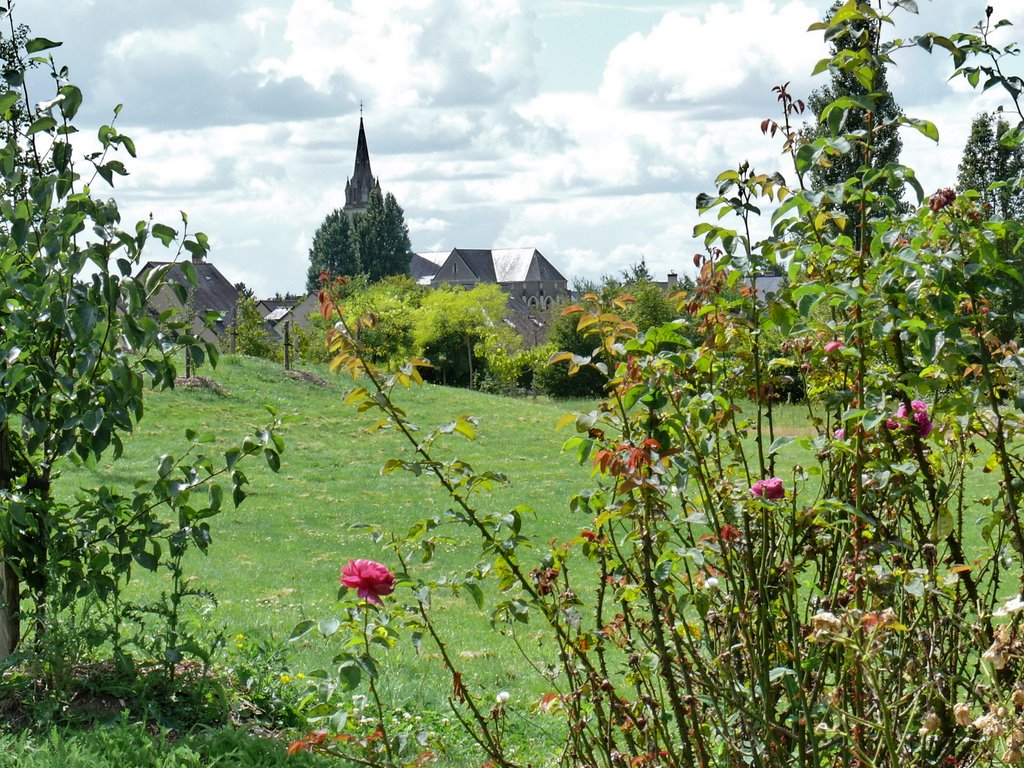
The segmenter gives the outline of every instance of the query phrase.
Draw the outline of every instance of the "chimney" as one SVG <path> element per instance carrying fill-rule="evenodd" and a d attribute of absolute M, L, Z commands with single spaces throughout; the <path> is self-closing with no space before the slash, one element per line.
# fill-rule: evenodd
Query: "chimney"
<path fill-rule="evenodd" d="M 674 271 L 670 271 L 667 275 L 667 286 L 668 290 L 675 290 L 678 286 L 678 274 Z"/>

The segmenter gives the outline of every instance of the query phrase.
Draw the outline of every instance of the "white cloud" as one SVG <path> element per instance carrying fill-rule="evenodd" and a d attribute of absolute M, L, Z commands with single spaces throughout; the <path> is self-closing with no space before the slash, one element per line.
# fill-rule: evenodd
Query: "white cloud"
<path fill-rule="evenodd" d="M 329 90 L 333 76 L 343 73 L 361 86 L 373 107 L 391 110 L 433 106 L 497 102 L 530 90 L 536 81 L 532 58 L 539 45 L 532 31 L 532 17 L 514 0 L 433 0 L 354 0 L 347 9 L 329 0 L 293 0 L 284 36 L 291 49 L 285 56 L 265 58 L 258 66 L 259 71 L 275 78 L 300 77 L 319 90 Z"/>
<path fill-rule="evenodd" d="M 722 0 L 715 3 L 597 0 L 218 0 L 197 11 L 195 3 L 154 0 L 33 0 L 33 33 L 69 41 L 56 54 L 87 92 L 81 135 L 90 137 L 115 103 L 125 102 L 120 128 L 135 138 L 141 157 L 126 161 L 132 174 L 114 190 L 127 220 L 149 214 L 173 224 L 186 209 L 193 227 L 209 233 L 213 259 L 232 280 L 244 280 L 262 295 L 303 286 L 309 243 L 325 214 L 344 203 L 344 181 L 352 171 L 360 98 L 366 101 L 366 124 L 374 172 L 404 207 L 415 249 L 538 246 L 568 276 L 616 273 L 643 258 L 654 275 L 687 270 L 701 244 L 691 239 L 697 191 L 712 191 L 715 175 L 746 160 L 760 170 L 788 169 L 779 142 L 763 138 L 759 120 L 778 114 L 772 85 L 787 81 L 798 98 L 815 85 L 808 72 L 826 50 L 819 33 L 805 32 L 827 4 L 821 0 Z M 904 51 L 889 81 L 909 115 L 935 120 L 943 137 L 939 146 L 907 133 L 903 160 L 917 169 L 926 191 L 951 183 L 969 123 L 978 110 L 995 105 L 995 88 L 982 98 L 945 81 L 952 69 L 945 54 Z M 597 67 L 559 78 L 572 86 L 563 92 L 539 91 L 538 48 L 588 46 L 586 14 L 601 14 L 602 47 L 591 48 Z M 953 0 L 921 2 L 921 20 L 899 13 L 897 33 L 968 28 L 979 11 Z M 1001 0 L 996 15 L 1021 16 L 1024 0 Z M 619 35 L 606 19 L 630 19 Z M 537 23 L 565 13 L 563 24 Z M 1016 27 L 999 32 L 1012 41 Z"/>
<path fill-rule="evenodd" d="M 714 3 L 702 14 L 673 11 L 666 13 L 647 35 L 635 33 L 617 46 L 609 56 L 601 89 L 607 100 L 638 106 L 661 107 L 706 103 L 723 104 L 749 80 L 781 82 L 805 75 L 824 52 L 808 39 L 805 29 L 818 18 L 821 12 L 800 1 L 781 3 L 770 0 L 744 0 L 740 8 L 736 4 Z"/>

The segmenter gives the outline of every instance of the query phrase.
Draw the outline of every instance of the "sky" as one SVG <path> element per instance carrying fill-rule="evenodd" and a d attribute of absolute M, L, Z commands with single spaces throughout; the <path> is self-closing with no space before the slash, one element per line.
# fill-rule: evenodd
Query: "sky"
<path fill-rule="evenodd" d="M 303 291 L 312 236 L 327 213 L 344 205 L 345 180 L 352 175 L 361 104 L 374 175 L 403 207 L 414 251 L 445 251 L 454 248 L 537 248 L 571 280 L 619 273 L 642 260 L 656 277 L 689 271 L 702 243 L 692 237 L 698 193 L 713 192 L 716 175 L 741 163 L 794 178 L 776 140 L 761 135 L 761 120 L 780 117 L 772 87 L 784 82 L 798 99 L 827 81 L 809 74 L 828 51 L 820 32 L 807 32 L 831 3 L 820 0 L 353 0 L 17 0 L 14 21 L 30 25 L 32 35 L 64 42 L 52 54 L 86 95 L 77 123 L 89 137 L 123 104 L 116 126 L 135 141 L 139 158 L 123 158 L 131 174 L 101 194 L 116 197 L 125 223 L 149 216 L 173 225 L 186 210 L 191 228 L 208 234 L 212 260 L 230 280 L 244 282 L 261 296 Z M 974 115 L 1007 103 L 996 88 L 981 95 L 960 79 L 948 81 L 953 68 L 947 55 L 915 49 L 900 52 L 887 78 L 906 115 L 933 121 L 941 132 L 938 145 L 913 132 L 904 134 L 903 162 L 915 169 L 927 193 L 955 183 L 957 164 Z M 967 31 L 983 18 L 985 1 L 918 0 L 920 14 L 894 11 L 895 36 Z M 1018 25 L 999 29 L 998 43 L 1015 42 L 1024 22 L 1024 0 L 991 0 L 995 14 Z M 41 87 L 31 94 L 37 102 L 53 97 Z M 168 258 L 155 248 L 148 258 Z"/>

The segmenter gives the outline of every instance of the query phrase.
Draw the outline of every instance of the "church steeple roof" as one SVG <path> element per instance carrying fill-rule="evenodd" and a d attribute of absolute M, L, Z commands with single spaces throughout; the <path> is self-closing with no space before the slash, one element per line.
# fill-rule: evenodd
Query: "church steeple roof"
<path fill-rule="evenodd" d="M 371 191 L 377 183 L 372 174 L 362 114 L 360 119 L 355 161 L 353 174 L 346 184 L 346 201 L 344 210 L 348 212 L 359 212 L 365 209 Z"/>

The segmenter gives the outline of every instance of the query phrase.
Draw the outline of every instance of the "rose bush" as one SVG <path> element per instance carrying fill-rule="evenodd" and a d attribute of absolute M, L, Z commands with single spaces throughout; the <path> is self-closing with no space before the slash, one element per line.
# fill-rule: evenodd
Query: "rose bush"
<path fill-rule="evenodd" d="M 434 477 L 451 497 L 451 509 L 425 518 L 405 535 L 377 530 L 399 562 L 405 602 L 379 618 L 409 622 L 415 636 L 432 640 L 453 685 L 449 705 L 493 766 L 517 766 L 489 693 L 470 684 L 432 606 L 432 594 L 470 593 L 505 632 L 528 622 L 538 645 L 522 648 L 526 663 L 550 688 L 532 714 L 558 719 L 563 739 L 551 739 L 552 759 L 568 766 L 801 766 L 969 766 L 1019 762 L 1024 740 L 1024 568 L 1020 496 L 1024 489 L 1024 397 L 1009 374 L 1024 362 L 1015 340 L 1000 337 L 989 292 L 1009 283 L 1020 290 L 1019 266 L 1003 257 L 1024 234 L 1020 224 L 987 217 L 977 194 L 940 194 L 929 204 L 911 168 L 873 165 L 878 125 L 870 90 L 874 77 L 908 44 L 951 53 L 955 76 L 1005 87 L 1022 124 L 1007 140 L 1024 139 L 1019 81 L 1002 74 L 1003 51 L 989 43 L 989 18 L 975 33 L 883 40 L 894 19 L 872 4 L 850 0 L 816 28 L 828 38 L 862 41 L 818 64 L 864 84 L 868 96 L 841 96 L 822 111 L 826 134 L 808 143 L 791 122 L 803 107 L 779 86 L 783 124 L 764 123 L 782 133 L 794 174 L 760 173 L 745 163 L 718 176 L 716 194 L 700 196 L 697 205 L 713 219 L 695 227 L 707 244 L 695 290 L 675 297 L 688 319 L 639 331 L 626 319 L 632 298 L 588 295 L 564 311 L 591 340 L 592 355 L 555 354 L 572 372 L 593 365 L 609 376 L 604 398 L 591 409 L 564 419 L 575 431 L 564 451 L 593 470 L 593 484 L 571 499 L 565 539 L 540 543 L 529 538 L 528 507 L 496 508 L 485 493 L 505 478 L 443 453 L 443 439 L 476 436 L 476 421 L 465 416 L 422 434 L 392 398 L 397 387 L 420 383 L 419 360 L 387 372 L 374 366 L 359 343 L 360 318 L 345 317 L 328 291 L 322 306 L 339 320 L 330 336 L 334 367 L 365 378 L 345 399 L 409 440 L 410 456 L 388 460 L 384 469 Z M 770 333 L 784 339 L 788 360 L 808 381 L 807 434 L 780 434 L 765 339 Z M 415 568 L 462 531 L 480 543 L 479 563 L 468 574 Z M 853 152 L 861 167 L 845 184 L 813 191 L 804 182 L 814 166 Z M 766 269 L 785 271 L 790 283 L 768 301 L 757 288 Z M 898 215 L 887 191 L 904 184 L 917 195 L 917 209 Z M 893 122 L 937 139 L 934 124 L 900 115 Z M 850 110 L 860 110 L 866 129 L 843 132 Z M 770 228 L 757 228 L 755 220 L 764 206 L 774 207 Z M 972 485 L 981 476 L 998 478 L 986 487 Z M 784 511 L 763 502 L 787 498 Z"/>

